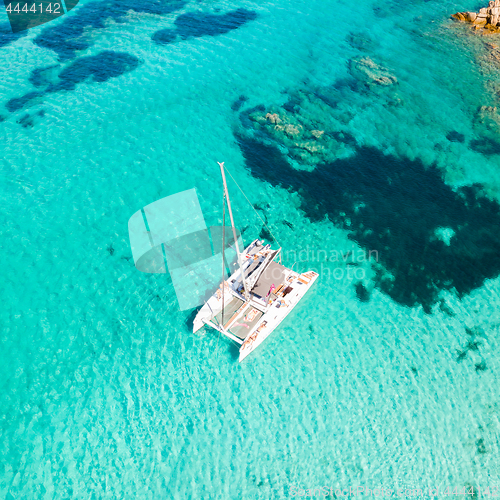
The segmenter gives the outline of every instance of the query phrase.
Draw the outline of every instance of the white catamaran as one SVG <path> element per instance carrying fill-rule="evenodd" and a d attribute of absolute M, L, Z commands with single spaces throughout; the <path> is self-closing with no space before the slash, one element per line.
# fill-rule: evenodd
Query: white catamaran
<path fill-rule="evenodd" d="M 281 248 L 273 251 L 269 244 L 265 245 L 257 238 L 240 253 L 226 181 L 224 163 L 219 163 L 222 175 L 224 194 L 229 213 L 239 268 L 227 279 L 223 282 L 200 310 L 194 319 L 193 332 L 197 331 L 205 325 L 214 328 L 240 345 L 239 358 L 240 362 L 262 343 L 300 301 L 319 276 L 316 272 L 297 273 L 275 261 L 280 255 Z"/>

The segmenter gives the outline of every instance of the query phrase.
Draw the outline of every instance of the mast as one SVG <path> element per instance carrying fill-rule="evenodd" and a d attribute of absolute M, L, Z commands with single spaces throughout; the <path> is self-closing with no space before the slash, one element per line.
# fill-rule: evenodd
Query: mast
<path fill-rule="evenodd" d="M 234 239 L 237 256 L 238 262 L 240 269 L 243 284 L 245 293 L 245 299 L 249 301 L 249 293 L 247 287 L 246 281 L 244 275 L 243 268 L 241 260 L 241 255 L 239 250 L 237 236 L 230 201 L 226 180 L 224 168 L 224 162 L 218 162 L 220 167 L 223 181 L 223 184 L 227 200 L 228 207 L 230 218 Z"/>

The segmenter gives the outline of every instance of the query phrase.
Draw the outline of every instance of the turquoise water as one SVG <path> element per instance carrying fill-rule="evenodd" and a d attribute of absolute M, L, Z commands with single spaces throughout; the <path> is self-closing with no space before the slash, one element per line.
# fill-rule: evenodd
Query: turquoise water
<path fill-rule="evenodd" d="M 338 2 L 192 2 L 150 13 L 136 5 L 123 17 L 107 16 L 104 2 L 93 9 L 105 19 L 101 28 L 91 19 L 80 51 L 67 52 L 68 40 L 58 32 L 95 4 L 84 0 L 72 13 L 0 46 L 2 141 L 0 205 L 2 271 L 0 293 L 0 498 L 288 498 L 292 487 L 426 488 L 500 485 L 500 416 L 498 343 L 500 338 L 498 237 L 496 208 L 500 202 L 500 162 L 494 128 L 478 120 L 478 107 L 498 105 L 493 86 L 499 70 L 479 60 L 485 53 L 484 43 L 447 19 L 451 12 L 477 9 L 475 2 L 362 3 Z M 168 276 L 142 274 L 133 266 L 127 231 L 128 217 L 155 199 L 195 187 L 208 224 L 220 224 L 221 185 L 216 161 L 223 161 L 267 219 L 291 266 L 300 251 L 310 249 L 320 262 L 299 262 L 302 268 L 340 269 L 341 280 L 324 273 L 302 304 L 259 350 L 239 366 L 236 347 L 210 332 L 191 334 L 190 311 L 180 312 Z M 244 112 L 257 106 L 280 107 L 299 92 L 307 96 L 324 92 L 335 96 L 335 105 L 304 105 L 312 124 L 325 124 L 353 138 L 332 151 L 326 178 L 310 165 L 281 165 L 287 150 L 264 150 L 280 156 L 254 159 Z M 454 267 L 454 239 L 426 260 L 410 260 L 408 250 L 425 224 L 433 228 L 443 220 L 437 238 L 452 227 L 462 241 L 474 243 L 462 253 L 478 265 Z M 253 13 L 236 29 L 184 37 L 179 15 L 195 12 L 221 16 L 240 8 Z M 392 90 L 370 91 L 352 81 L 348 60 L 365 56 L 386 67 L 399 83 Z M 235 216 L 247 242 L 260 235 L 261 224 L 231 183 Z M 378 250 L 381 262 L 326 262 L 318 251 L 356 252 Z M 395 169 L 361 191 L 366 156 Z M 448 203 L 426 213 L 418 204 L 430 187 L 440 185 Z M 478 202 L 457 202 L 450 193 L 479 182 Z M 374 215 L 359 222 L 347 200 L 367 205 Z M 101 53 L 106 51 L 123 53 L 113 75 Z M 170 44 L 151 40 L 159 30 L 172 30 L 177 38 Z M 401 209 L 400 230 L 379 221 Z M 10 102 L 36 90 L 40 93 L 17 109 Z M 377 279 L 377 270 L 395 278 L 395 288 Z M 411 287 L 422 277 L 427 289 L 415 296 Z M 34 86 L 33 70 L 51 67 L 41 72 L 42 85 Z M 382 203 L 404 190 L 402 203 Z M 410 243 L 382 236 L 410 234 Z M 55 36 L 54 51 L 38 40 Z M 388 183 L 398 189 L 379 196 Z M 348 269 L 360 269 L 354 280 Z M 368 297 L 358 292 L 362 282 Z"/>

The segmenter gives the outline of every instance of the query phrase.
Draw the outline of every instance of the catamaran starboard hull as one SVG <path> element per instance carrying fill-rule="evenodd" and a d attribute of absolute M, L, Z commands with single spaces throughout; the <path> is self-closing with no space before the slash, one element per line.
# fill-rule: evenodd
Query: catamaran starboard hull
<path fill-rule="evenodd" d="M 282 299 L 278 297 L 274 302 L 270 310 L 263 315 L 261 321 L 254 331 L 249 334 L 242 345 L 239 351 L 239 362 L 241 362 L 261 344 L 266 340 L 269 336 L 284 320 L 309 290 L 317 279 L 318 274 L 312 271 L 301 275 L 297 274 L 291 282 L 290 287 L 293 289 Z"/>

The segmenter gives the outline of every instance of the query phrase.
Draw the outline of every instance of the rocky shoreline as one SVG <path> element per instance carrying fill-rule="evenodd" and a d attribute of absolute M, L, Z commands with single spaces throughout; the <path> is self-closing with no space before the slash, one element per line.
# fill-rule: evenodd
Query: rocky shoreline
<path fill-rule="evenodd" d="M 490 1 L 488 7 L 481 8 L 478 13 L 474 12 L 458 12 L 452 15 L 452 18 L 461 22 L 467 22 L 472 24 L 476 30 L 481 30 L 493 33 L 500 33 L 500 0 L 493 0 L 495 1 Z"/>
<path fill-rule="evenodd" d="M 484 81 L 485 92 L 483 104 L 477 108 L 474 115 L 473 126 L 480 138 L 471 141 L 470 148 L 487 156 L 500 153 L 500 45 L 494 37 L 500 33 L 500 0 L 489 1 L 488 7 L 482 8 L 477 12 L 458 12 L 450 16 L 455 20 L 466 23 L 472 26 L 470 41 L 471 52 Z M 490 36 L 489 40 L 476 37 L 475 33 L 485 36 Z"/>

